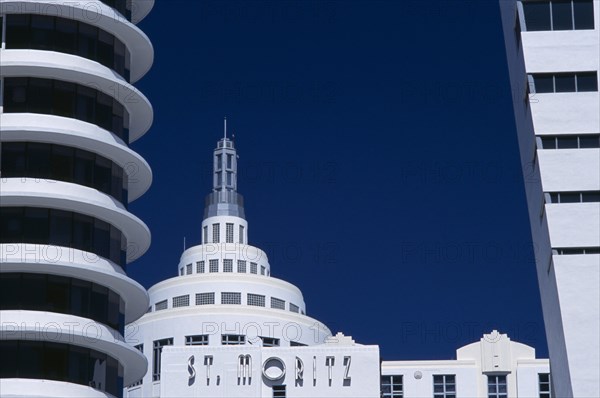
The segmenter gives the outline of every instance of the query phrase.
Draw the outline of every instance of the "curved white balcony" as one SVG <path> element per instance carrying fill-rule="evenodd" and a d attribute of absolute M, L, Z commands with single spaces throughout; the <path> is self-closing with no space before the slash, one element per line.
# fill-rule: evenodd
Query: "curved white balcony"
<path fill-rule="evenodd" d="M 73 55 L 55 52 L 36 50 L 1 50 L 0 59 L 0 68 L 4 77 L 20 77 L 25 76 L 61 80 L 80 84 L 98 89 L 123 104 L 130 116 L 129 128 L 130 132 L 130 142 L 134 142 L 148 131 L 153 121 L 153 110 L 149 101 L 138 89 L 121 79 L 116 73 L 94 61 Z"/>
<path fill-rule="evenodd" d="M 138 258 L 148 250 L 151 240 L 151 235 L 147 226 L 138 218 L 124 209 L 120 203 L 111 197 L 94 189 L 66 182 L 28 178 L 9 178 L 0 180 L 0 189 L 2 193 L 2 206 L 25 206 L 51 208 L 71 211 L 92 216 L 107 222 L 120 230 L 126 237 L 128 242 L 127 255 L 127 261 L 131 262 Z"/>
<path fill-rule="evenodd" d="M 125 169 L 129 176 L 128 186 L 129 203 L 138 198 L 148 190 L 152 182 L 152 172 L 147 162 L 138 154 L 125 145 L 122 141 L 113 134 L 93 124 L 70 118 L 51 115 L 23 113 L 0 114 L 0 130 L 2 137 L 2 141 L 29 141 L 50 143 L 80 148 L 99 154 L 113 161 Z"/>
<path fill-rule="evenodd" d="M 147 362 L 142 353 L 125 342 L 122 336 L 110 328 L 100 323 L 94 322 L 89 319 L 70 315 L 49 312 L 16 310 L 3 310 L 2 315 L 2 327 L 0 331 L 0 339 L 8 340 L 12 339 L 23 340 L 47 341 L 75 345 L 103 352 L 120 362 L 124 369 L 124 384 L 128 385 L 142 378 L 147 370 Z"/>
<path fill-rule="evenodd" d="M 18 243 L 0 244 L 0 258 L 2 265 L 2 272 L 9 272 L 42 273 L 67 277 L 90 281 L 108 287 L 120 296 L 125 304 L 125 323 L 133 322 L 144 314 L 148 308 L 149 297 L 144 287 L 126 275 L 120 267 L 108 260 L 90 253 L 67 247 Z"/>
<path fill-rule="evenodd" d="M 41 14 L 45 15 L 63 17 L 84 22 L 98 27 L 112 34 L 122 41 L 129 50 L 131 55 L 131 81 L 135 82 L 145 75 L 152 65 L 154 58 L 154 52 L 151 42 L 144 32 L 135 25 L 129 22 L 104 3 L 87 1 L 81 2 L 76 1 L 59 3 L 53 0 L 29 0 L 25 1 L 3 0 L 0 4 L 0 12 L 8 14 L 17 14 L 21 13 L 32 14 Z M 136 0 L 137 8 L 134 12 L 143 18 L 144 14 L 150 11 L 151 5 L 144 6 L 142 0 Z"/>

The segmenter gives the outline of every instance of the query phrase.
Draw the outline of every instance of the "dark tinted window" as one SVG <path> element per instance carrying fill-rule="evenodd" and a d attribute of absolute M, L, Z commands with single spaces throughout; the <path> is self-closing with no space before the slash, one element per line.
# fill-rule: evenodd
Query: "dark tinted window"
<path fill-rule="evenodd" d="M 534 75 L 535 93 L 549 93 L 554 92 L 554 83 L 552 74 L 539 74 Z"/>
<path fill-rule="evenodd" d="M 560 149 L 569 149 L 578 148 L 578 144 L 577 137 L 575 136 L 559 136 L 557 139 L 557 148 Z"/>
<path fill-rule="evenodd" d="M 525 16 L 527 31 L 537 31 L 550 30 L 551 28 L 550 3 L 546 1 L 528 1 L 523 3 L 523 8 Z"/>
<path fill-rule="evenodd" d="M 577 91 L 581 92 L 585 92 L 598 91 L 598 85 L 597 76 L 596 72 L 585 72 L 577 74 Z"/>
<path fill-rule="evenodd" d="M 585 136 L 585 135 L 579 137 L 580 143 L 580 148 L 600 148 L 600 136 Z"/>
<path fill-rule="evenodd" d="M 593 0 L 574 0 L 574 11 L 575 29 L 594 29 L 594 19 Z"/>
<path fill-rule="evenodd" d="M 103 353 L 91 349 L 60 343 L 24 340 L 1 340 L 0 345 L 0 355 L 2 359 L 0 367 L 0 378 L 15 378 L 44 379 L 69 382 L 89 386 L 116 396 L 122 396 L 123 381 L 122 377 L 123 371 L 121 366 L 117 360 Z"/>
<path fill-rule="evenodd" d="M 62 276 L 24 273 L 0 273 L 0 293 L 2 297 L 0 304 L 0 310 L 27 310 L 46 311 L 74 315 L 100 322 L 122 333 L 124 328 L 124 321 L 120 295 L 111 290 L 93 283 Z"/>
<path fill-rule="evenodd" d="M 545 149 L 556 149 L 556 138 L 554 137 L 543 137 L 541 138 L 542 142 L 542 148 Z"/>
<path fill-rule="evenodd" d="M 553 26 L 553 30 L 573 30 L 571 1 L 558 1 L 554 0 L 556 1 L 552 1 L 552 10 Z"/>
<path fill-rule="evenodd" d="M 555 74 L 555 92 L 576 92 L 575 79 L 575 74 Z"/>
<path fill-rule="evenodd" d="M 127 243 L 125 236 L 115 227 L 111 225 L 109 246 L 107 246 L 106 224 L 89 216 L 61 210 L 26 207 L 14 207 L 2 206 L 0 210 L 1 228 L 0 243 L 24 243 L 47 244 L 64 247 L 70 247 L 96 254 L 111 260 L 118 265 L 125 267 L 125 250 Z M 59 249 L 58 256 L 69 256 Z M 99 247 L 97 244 L 104 245 Z"/>
<path fill-rule="evenodd" d="M 4 113 L 20 113 L 25 112 L 34 113 L 51 114 L 78 119 L 89 123 L 93 123 L 113 133 L 127 143 L 129 139 L 128 122 L 129 116 L 123 104 L 115 100 L 107 94 L 92 88 L 56 80 L 37 78 L 5 78 Z"/>

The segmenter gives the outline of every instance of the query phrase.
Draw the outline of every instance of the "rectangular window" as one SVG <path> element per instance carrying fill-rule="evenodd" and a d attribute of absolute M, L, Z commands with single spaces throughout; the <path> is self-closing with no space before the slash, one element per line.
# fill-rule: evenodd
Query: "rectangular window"
<path fill-rule="evenodd" d="M 252 262 L 250 264 L 250 273 L 255 274 L 257 274 L 257 264 Z"/>
<path fill-rule="evenodd" d="M 265 270 L 266 270 L 265 266 L 262 266 L 261 264 L 261 275 L 265 275 Z"/>
<path fill-rule="evenodd" d="M 508 398 L 507 389 L 507 375 L 488 375 L 488 398 Z"/>
<path fill-rule="evenodd" d="M 233 272 L 233 260 L 231 259 L 224 259 L 223 262 L 223 272 Z"/>
<path fill-rule="evenodd" d="M 205 273 L 205 263 L 204 261 L 200 261 L 196 263 L 196 268 L 197 268 L 196 272 L 199 273 Z"/>
<path fill-rule="evenodd" d="M 129 388 L 141 385 L 143 384 L 143 378 L 128 386 L 128 388 Z M 138 344 L 140 345 L 136 345 L 133 347 L 143 354 L 143 344 Z"/>
<path fill-rule="evenodd" d="M 551 396 L 551 391 L 550 374 L 548 373 L 540 373 L 539 375 L 538 373 L 539 398 L 550 398 Z"/>
<path fill-rule="evenodd" d="M 203 242 L 204 244 L 208 243 L 208 228 L 209 227 L 205 226 L 203 228 Z"/>
<path fill-rule="evenodd" d="M 186 274 L 188 275 L 192 274 L 192 264 L 187 264 L 186 267 Z"/>
<path fill-rule="evenodd" d="M 232 223 L 226 223 L 226 243 L 233 243 L 234 241 L 234 224 Z"/>
<path fill-rule="evenodd" d="M 456 398 L 456 384 L 455 375 L 433 375 L 433 384 L 434 398 Z"/>
<path fill-rule="evenodd" d="M 213 260 L 209 260 L 209 271 L 210 273 L 214 273 L 218 272 L 218 259 L 211 259 Z"/>
<path fill-rule="evenodd" d="M 534 93 L 554 93 L 577 92 L 594 92 L 598 91 L 597 72 L 570 72 L 566 73 L 538 73 L 532 74 Z"/>
<path fill-rule="evenodd" d="M 231 304 L 240 305 L 241 303 L 241 293 L 231 292 L 222 292 L 221 295 L 221 304 Z"/>
<path fill-rule="evenodd" d="M 162 300 L 164 301 L 157 302 L 155 305 L 155 311 L 157 311 L 164 310 L 168 308 L 168 304 L 167 300 Z"/>
<path fill-rule="evenodd" d="M 237 263 L 237 272 L 240 273 L 246 273 L 246 261 L 242 260 L 238 260 Z"/>
<path fill-rule="evenodd" d="M 218 224 L 213 224 L 212 227 L 213 231 L 212 232 L 213 234 L 212 238 L 212 243 L 220 243 L 220 225 Z"/>
<path fill-rule="evenodd" d="M 263 347 L 279 347 L 280 345 L 280 339 L 276 338 L 266 337 L 259 337 L 261 338 Z"/>
<path fill-rule="evenodd" d="M 227 161 L 226 165 L 227 169 L 232 169 L 233 167 L 232 168 L 233 159 L 233 155 L 231 154 L 227 154 L 227 158 L 226 156 Z"/>
<path fill-rule="evenodd" d="M 244 244 L 244 226 L 240 225 L 239 228 L 239 242 L 240 244 Z"/>
<path fill-rule="evenodd" d="M 168 338 L 166 339 L 158 340 L 153 342 L 153 375 L 152 377 L 153 381 L 160 381 L 160 375 L 161 359 L 162 351 L 163 347 L 173 345 L 173 338 Z"/>
<path fill-rule="evenodd" d="M 215 295 L 214 291 L 209 293 L 200 293 L 196 294 L 196 305 L 208 305 L 215 304 Z"/>
<path fill-rule="evenodd" d="M 265 297 L 264 295 L 250 294 L 250 292 L 247 296 L 247 305 L 265 307 Z"/>
<path fill-rule="evenodd" d="M 243 335 L 232 335 L 228 334 L 226 335 L 222 335 L 222 345 L 241 345 L 245 344 L 245 336 Z"/>
<path fill-rule="evenodd" d="M 290 311 L 295 313 L 299 313 L 299 307 L 297 305 L 290 303 L 289 304 L 289 309 Z"/>
<path fill-rule="evenodd" d="M 204 345 L 208 345 L 208 335 L 194 335 L 192 336 L 185 336 L 185 345 L 190 346 Z"/>
<path fill-rule="evenodd" d="M 172 302 L 172 306 L 173 308 L 184 307 L 189 306 L 190 302 L 190 300 L 189 295 L 183 295 L 181 296 L 173 297 Z"/>
<path fill-rule="evenodd" d="M 278 298 L 272 297 L 271 298 L 271 308 L 285 310 L 285 301 Z"/>
<path fill-rule="evenodd" d="M 542 149 L 581 149 L 600 148 L 600 135 L 596 134 L 586 134 L 584 135 L 571 135 L 549 136 L 543 136 L 539 137 L 542 143 Z"/>
<path fill-rule="evenodd" d="M 522 1 L 523 6 L 524 16 L 527 31 L 549 31 L 594 29 L 593 4 L 593 0 L 555 0 L 547 1 Z"/>
<path fill-rule="evenodd" d="M 285 398 L 286 396 L 286 386 L 284 385 L 274 385 L 273 388 L 273 398 Z"/>
<path fill-rule="evenodd" d="M 381 376 L 381 398 L 399 398 L 403 397 L 403 375 L 389 375 L 387 376 Z"/>

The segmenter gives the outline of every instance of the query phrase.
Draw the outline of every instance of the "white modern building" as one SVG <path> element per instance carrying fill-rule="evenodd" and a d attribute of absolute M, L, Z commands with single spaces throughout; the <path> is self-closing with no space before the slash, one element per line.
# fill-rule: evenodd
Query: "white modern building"
<path fill-rule="evenodd" d="M 122 395 L 122 388 L 143 376 L 147 369 L 146 358 L 123 340 L 124 326 L 144 315 L 148 304 L 148 294 L 142 286 L 127 276 L 125 266 L 145 253 L 150 243 L 150 232 L 144 223 L 128 211 L 128 203 L 140 197 L 149 187 L 153 175 L 146 161 L 129 148 L 129 144 L 142 136 L 152 125 L 153 111 L 148 99 L 131 84 L 144 76 L 153 63 L 153 48 L 148 38 L 135 24 L 145 17 L 154 4 L 151 0 L 54 1 L 42 0 L 0 0 L 0 147 L 1 151 L 0 212 L 0 395 L 10 397 L 109 397 Z"/>
<path fill-rule="evenodd" d="M 242 196 L 237 193 L 237 153 L 232 140 L 223 137 L 214 151 L 213 190 L 206 199 L 202 231 L 202 244 L 185 250 L 177 267 L 177 275 L 150 288 L 150 308 L 141 319 L 129 325 L 128 341 L 147 357 L 150 369 L 144 377 L 124 389 L 126 397 L 383 397 L 473 398 L 487 396 L 491 398 L 526 397 L 550 398 L 550 380 L 548 360 L 536 359 L 534 348 L 510 341 L 507 336 L 494 331 L 477 342 L 457 350 L 457 360 L 380 362 L 379 346 L 358 344 L 351 337 L 338 333 L 333 336 L 325 325 L 307 315 L 304 299 L 299 289 L 289 283 L 271 276 L 271 268 L 266 253 L 248 243 L 248 224 L 245 218 Z"/>
<path fill-rule="evenodd" d="M 600 103 L 598 72 L 600 65 L 600 0 L 550 1 L 525 1 L 501 0 L 500 4 L 514 104 L 514 109 L 537 267 L 538 278 L 556 397 L 600 397 Z"/>

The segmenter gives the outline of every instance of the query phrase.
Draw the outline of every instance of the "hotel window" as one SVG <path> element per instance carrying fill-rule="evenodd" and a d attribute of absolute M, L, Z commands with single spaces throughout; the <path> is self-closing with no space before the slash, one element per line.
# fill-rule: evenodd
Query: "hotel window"
<path fill-rule="evenodd" d="M 232 223 L 226 223 L 226 243 L 233 243 L 234 241 L 234 224 Z"/>
<path fill-rule="evenodd" d="M 210 273 L 214 273 L 218 272 L 218 259 L 211 259 L 213 260 L 209 260 L 209 271 Z"/>
<path fill-rule="evenodd" d="M 237 272 L 240 273 L 246 273 L 246 261 L 242 260 L 238 260 L 237 263 Z"/>
<path fill-rule="evenodd" d="M 227 186 L 232 186 L 233 184 L 232 180 L 233 178 L 233 174 L 232 172 L 228 172 L 227 171 L 226 176 L 227 181 L 226 179 Z"/>
<path fill-rule="evenodd" d="M 403 398 L 403 375 L 389 375 L 387 376 L 381 376 L 381 398 Z"/>
<path fill-rule="evenodd" d="M 560 192 L 546 193 L 546 197 L 550 199 L 549 203 L 581 203 L 600 202 L 600 191 L 586 191 L 584 192 Z"/>
<path fill-rule="evenodd" d="M 265 266 L 262 266 L 261 264 L 261 275 L 265 275 L 265 270 L 266 270 Z"/>
<path fill-rule="evenodd" d="M 213 231 L 212 232 L 213 234 L 212 238 L 212 243 L 220 243 L 220 225 L 218 224 L 213 224 L 212 227 Z"/>
<path fill-rule="evenodd" d="M 554 93 L 577 92 L 594 92 L 598 91 L 597 72 L 568 72 L 566 73 L 539 73 L 531 74 L 533 81 L 533 93 Z"/>
<path fill-rule="evenodd" d="M 244 226 L 240 225 L 239 228 L 239 242 L 240 244 L 244 244 Z"/>
<path fill-rule="evenodd" d="M 184 269 L 182 268 L 181 267 L 179 275 L 182 276 L 184 275 Z"/>
<path fill-rule="evenodd" d="M 204 261 L 200 261 L 196 263 L 197 270 L 195 271 L 198 273 L 205 273 L 205 263 Z"/>
<path fill-rule="evenodd" d="M 204 244 L 208 243 L 208 228 L 209 227 L 205 226 L 203 228 L 203 242 Z"/>
<path fill-rule="evenodd" d="M 434 398 L 456 398 L 456 386 L 455 375 L 434 375 L 433 378 Z"/>
<path fill-rule="evenodd" d="M 215 294 L 216 293 L 213 292 L 209 293 L 197 293 L 196 296 L 196 305 L 208 305 L 215 304 Z"/>
<path fill-rule="evenodd" d="M 264 295 L 250 294 L 250 292 L 247 296 L 247 305 L 265 307 L 265 297 Z"/>
<path fill-rule="evenodd" d="M 232 169 L 233 157 L 233 155 L 231 154 L 227 154 L 226 157 L 226 161 L 227 161 L 226 165 L 227 169 Z"/>
<path fill-rule="evenodd" d="M 569 255 L 592 254 L 600 254 L 600 247 L 573 247 L 569 248 L 552 248 L 553 254 L 562 255 Z"/>
<path fill-rule="evenodd" d="M 216 159 L 216 168 L 217 170 L 221 170 L 222 168 L 222 154 L 217 154 Z"/>
<path fill-rule="evenodd" d="M 168 308 L 168 304 L 167 300 L 162 300 L 164 301 L 157 302 L 155 305 L 155 311 L 157 311 L 164 310 Z"/>
<path fill-rule="evenodd" d="M 276 338 L 264 337 L 259 337 L 261 338 L 263 347 L 279 347 L 280 345 L 280 339 Z"/>
<path fill-rule="evenodd" d="M 550 374 L 548 373 L 540 373 L 539 375 L 538 373 L 538 378 L 539 384 L 538 382 L 539 390 L 539 398 L 550 398 L 551 396 L 551 391 Z"/>
<path fill-rule="evenodd" d="M 587 135 L 572 135 L 550 136 L 545 136 L 537 137 L 541 140 L 542 148 L 538 149 L 577 149 L 600 148 L 600 135 L 596 134 L 591 134 Z"/>
<path fill-rule="evenodd" d="M 143 384 L 143 378 L 128 386 L 128 388 L 129 388 L 141 385 Z M 136 345 L 133 347 L 143 354 L 143 344 L 138 344 L 140 345 Z"/>
<path fill-rule="evenodd" d="M 222 345 L 244 345 L 245 343 L 245 336 L 243 335 L 234 335 L 229 334 L 225 335 L 222 335 Z"/>
<path fill-rule="evenodd" d="M 508 398 L 507 387 L 507 375 L 488 375 L 488 398 Z"/>
<path fill-rule="evenodd" d="M 161 359 L 162 351 L 163 347 L 173 345 L 173 338 L 168 338 L 166 339 L 158 340 L 153 342 L 153 372 L 152 377 L 153 381 L 160 381 L 160 375 Z"/>
<path fill-rule="evenodd" d="M 290 303 L 289 304 L 289 309 L 290 311 L 295 313 L 299 313 L 299 307 L 297 305 Z"/>
<path fill-rule="evenodd" d="M 195 335 L 191 336 L 185 336 L 185 345 L 189 346 L 208 345 L 208 335 Z"/>
<path fill-rule="evenodd" d="M 252 262 L 250 264 L 250 273 L 255 274 L 257 274 L 257 264 Z"/>
<path fill-rule="evenodd" d="M 231 259 L 224 259 L 223 262 L 223 272 L 233 272 L 233 260 Z"/>
<path fill-rule="evenodd" d="M 222 292 L 221 295 L 221 304 L 234 304 L 238 305 L 241 304 L 241 293 L 229 292 Z"/>
<path fill-rule="evenodd" d="M 186 274 L 188 275 L 192 274 L 192 264 L 187 264 L 186 267 Z"/>
<path fill-rule="evenodd" d="M 285 310 L 285 301 L 278 298 L 272 297 L 271 298 L 271 308 Z"/>
<path fill-rule="evenodd" d="M 523 6 L 524 16 L 527 31 L 573 30 L 594 29 L 594 13 L 592 0 L 554 0 L 552 1 L 522 1 Z"/>
<path fill-rule="evenodd" d="M 189 295 L 183 295 L 181 296 L 173 297 L 172 302 L 172 306 L 173 308 L 184 307 L 189 306 L 190 300 Z"/>
<path fill-rule="evenodd" d="M 277 386 L 273 386 L 273 398 L 285 398 L 286 396 L 286 386 L 284 385 L 275 385 Z"/>

